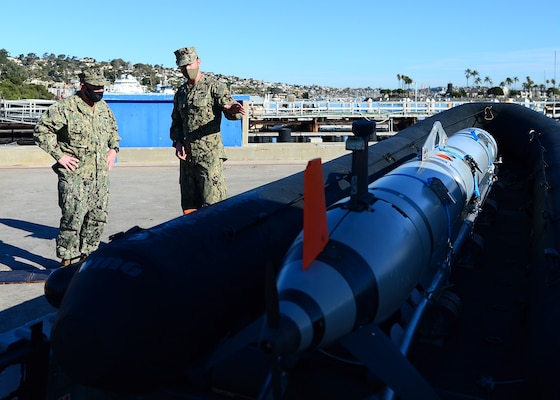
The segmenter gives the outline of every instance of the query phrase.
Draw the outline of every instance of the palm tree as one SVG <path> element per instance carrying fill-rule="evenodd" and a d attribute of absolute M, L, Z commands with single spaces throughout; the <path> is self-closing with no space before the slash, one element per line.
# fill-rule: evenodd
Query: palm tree
<path fill-rule="evenodd" d="M 522 86 L 524 89 L 528 91 L 529 95 L 529 97 L 532 97 L 532 90 L 534 86 L 534 83 L 528 75 L 526 78 L 526 82 L 523 83 Z"/>
<path fill-rule="evenodd" d="M 397 79 L 399 83 L 399 89 L 401 85 L 400 86 L 400 82 L 402 78 L 400 74 L 397 74 Z"/>
<path fill-rule="evenodd" d="M 471 69 L 467 69 L 465 70 L 465 74 L 467 81 L 467 89 L 469 86 L 469 79 L 472 75 L 472 71 Z"/>
<path fill-rule="evenodd" d="M 511 87 L 513 83 L 513 79 L 509 77 L 507 77 L 505 81 L 506 85 L 511 89 Z"/>
<path fill-rule="evenodd" d="M 475 82 L 476 80 L 476 78 L 479 77 L 479 72 L 475 70 L 474 69 L 471 73 L 471 75 L 474 79 L 475 77 Z"/>
<path fill-rule="evenodd" d="M 477 76 L 474 82 L 475 82 L 475 86 L 476 84 L 479 88 L 479 90 L 482 82 L 482 79 L 481 78 Z"/>
<path fill-rule="evenodd" d="M 479 74 L 478 71 L 474 70 L 468 70 L 466 71 L 470 71 L 470 77 L 471 77 L 475 78 L 474 83 L 475 81 L 475 85 L 476 85 L 480 78 L 476 79 L 477 78 Z M 470 92 L 468 89 L 468 83 L 467 86 L 467 91 Z"/>
<path fill-rule="evenodd" d="M 406 76 L 401 76 L 401 79 L 403 79 L 403 81 L 408 87 L 409 90 L 410 88 L 410 84 L 414 83 L 413 82 L 413 80 L 409 77 L 405 75 Z"/>
<path fill-rule="evenodd" d="M 488 84 L 489 87 L 492 86 L 493 82 L 490 77 L 486 76 L 484 79 L 484 82 Z"/>

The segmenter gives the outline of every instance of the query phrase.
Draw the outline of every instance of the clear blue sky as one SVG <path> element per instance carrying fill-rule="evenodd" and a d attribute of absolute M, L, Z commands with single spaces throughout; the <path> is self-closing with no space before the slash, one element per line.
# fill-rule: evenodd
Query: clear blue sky
<path fill-rule="evenodd" d="M 518 87 L 530 76 L 538 85 L 552 79 L 560 82 L 560 2 L 556 0 L 507 1 L 503 0 L 442 1 L 392 0 L 316 1 L 308 0 L 256 1 L 159 0 L 154 2 L 126 0 L 98 0 L 90 2 L 26 0 L 3 2 L 0 47 L 6 49 L 10 55 L 51 53 L 79 57 L 92 57 L 99 61 L 109 61 L 118 57 L 130 62 L 175 67 L 174 49 L 195 45 L 202 61 L 201 70 L 227 75 L 293 84 L 319 85 L 343 88 L 369 87 L 395 88 L 399 85 L 397 74 L 408 76 L 416 82 L 418 88 L 442 86 L 452 83 L 456 86 L 466 86 L 465 69 L 477 70 L 481 78 L 489 77 L 495 86 L 509 77 L 519 79 Z"/>

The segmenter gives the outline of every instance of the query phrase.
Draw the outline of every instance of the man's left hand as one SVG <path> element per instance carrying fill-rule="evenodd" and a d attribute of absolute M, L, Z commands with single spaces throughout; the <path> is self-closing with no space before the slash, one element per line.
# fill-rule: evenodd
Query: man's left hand
<path fill-rule="evenodd" d="M 224 106 L 224 108 L 229 114 L 233 114 L 240 113 L 244 115 L 245 114 L 245 110 L 243 106 L 239 103 L 235 103 L 231 104 Z"/>
<path fill-rule="evenodd" d="M 107 154 L 107 164 L 108 170 L 112 170 L 113 166 L 114 166 L 117 155 L 117 154 L 116 150 L 112 149 L 110 149 Z"/>

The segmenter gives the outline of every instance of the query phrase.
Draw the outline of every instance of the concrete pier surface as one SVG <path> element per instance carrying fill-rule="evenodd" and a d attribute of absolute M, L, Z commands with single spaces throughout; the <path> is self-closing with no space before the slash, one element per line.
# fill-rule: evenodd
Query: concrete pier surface
<path fill-rule="evenodd" d="M 59 265 L 55 250 L 55 238 L 58 231 L 60 212 L 57 202 L 57 177 L 50 167 L 54 160 L 45 157 L 33 146 L 23 150 L 19 147 L 3 146 L 0 151 L 0 333 L 7 332 L 56 310 L 46 302 L 44 295 L 44 282 L 51 270 Z M 110 194 L 109 217 L 102 239 L 102 245 L 108 243 L 110 235 L 126 231 L 135 226 L 149 228 L 181 215 L 178 177 L 179 173 L 178 162 L 168 150 L 157 149 L 151 155 L 148 149 L 141 151 L 123 149 L 122 153 L 136 153 L 134 157 L 122 155 L 121 159 L 128 157 L 128 162 L 120 161 L 110 173 Z M 228 186 L 228 196 L 235 195 L 304 170 L 308 160 L 324 154 L 323 162 L 345 153 L 344 144 L 338 144 L 333 152 L 322 152 L 315 146 L 308 146 L 309 152 L 291 151 L 291 158 L 281 156 L 287 151 L 269 147 L 268 159 L 255 160 L 255 154 L 251 155 L 251 149 L 245 149 L 245 156 L 235 156 L 225 163 L 225 173 Z M 19 152 L 19 162 L 9 163 L 4 155 L 11 154 L 12 158 L 15 150 Z M 40 161 L 32 161 L 39 156 Z"/>
<path fill-rule="evenodd" d="M 350 153 L 345 148 L 345 142 L 334 142 L 330 143 L 273 143 L 249 144 L 238 147 L 225 147 L 228 161 L 235 162 L 279 162 L 307 160 L 320 157 L 325 161 Z M 34 145 L 21 146 L 14 144 L 0 145 L 0 167 L 35 166 L 51 165 L 54 161 L 50 155 Z M 168 147 L 138 148 L 122 148 L 119 153 L 119 163 L 139 165 L 177 163 L 173 147 Z"/>

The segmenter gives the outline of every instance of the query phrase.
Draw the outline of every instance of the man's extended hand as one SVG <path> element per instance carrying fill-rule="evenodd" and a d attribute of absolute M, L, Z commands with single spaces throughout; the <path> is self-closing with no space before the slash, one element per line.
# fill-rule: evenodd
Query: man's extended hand
<path fill-rule="evenodd" d="M 240 113 L 244 115 L 245 114 L 245 110 L 243 106 L 239 103 L 231 103 L 233 104 L 225 105 L 224 108 L 229 114 L 233 114 Z"/>

